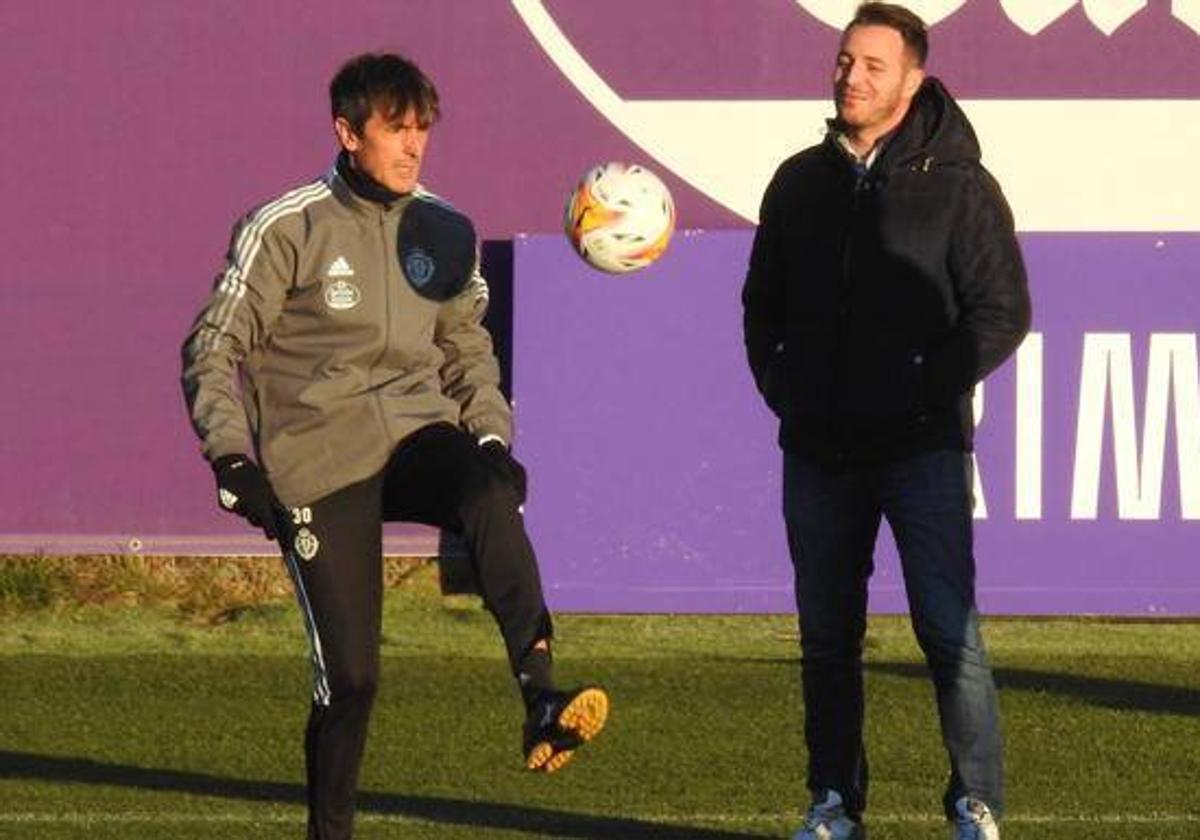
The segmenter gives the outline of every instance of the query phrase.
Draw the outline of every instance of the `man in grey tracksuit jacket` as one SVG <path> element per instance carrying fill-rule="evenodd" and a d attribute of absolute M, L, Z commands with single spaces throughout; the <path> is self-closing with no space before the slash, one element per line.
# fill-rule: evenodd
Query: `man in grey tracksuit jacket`
<path fill-rule="evenodd" d="M 225 268 L 183 345 L 183 386 L 194 427 L 216 476 L 219 503 L 279 541 L 301 605 L 314 665 L 313 702 L 305 739 L 310 840 L 351 837 L 358 772 L 380 669 L 382 521 L 420 521 L 460 533 L 468 547 L 485 603 L 496 619 L 527 710 L 522 742 L 526 768 L 555 771 L 605 724 L 608 697 L 598 687 L 556 690 L 551 675 L 551 621 L 520 511 L 525 498 L 525 469 L 510 455 L 512 424 L 489 334 L 482 325 L 489 291 L 479 271 L 475 230 L 467 217 L 420 187 L 417 178 L 430 126 L 439 114 L 436 89 L 414 64 L 397 55 L 366 54 L 347 61 L 331 83 L 331 105 L 341 153 L 328 175 L 256 208 L 235 226 Z"/>
<path fill-rule="evenodd" d="M 304 505 L 382 470 L 396 445 L 419 428 L 439 422 L 459 425 L 479 439 L 511 440 L 510 408 L 499 389 L 499 371 L 489 335 L 481 323 L 488 301 L 488 287 L 476 268 L 468 220 L 420 188 L 387 206 L 357 195 L 334 168 L 327 176 L 290 192 L 250 213 L 235 228 L 226 269 L 187 343 L 185 381 L 192 414 L 208 460 L 256 450 L 279 500 L 290 507 Z M 437 298 L 423 293 L 397 259 L 398 229 L 411 208 L 449 232 L 438 235 L 461 253 L 450 255 L 462 276 L 449 277 Z M 432 282 L 452 267 L 434 264 Z M 419 257 L 409 258 L 415 273 L 421 272 Z M 240 395 L 236 368 L 246 376 Z"/>

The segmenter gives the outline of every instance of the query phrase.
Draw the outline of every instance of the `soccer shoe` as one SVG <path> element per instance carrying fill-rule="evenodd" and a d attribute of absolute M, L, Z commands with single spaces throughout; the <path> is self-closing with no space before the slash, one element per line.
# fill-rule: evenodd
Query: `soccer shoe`
<path fill-rule="evenodd" d="M 826 790 L 823 799 L 814 800 L 807 813 L 804 825 L 794 834 L 792 840 L 866 840 L 866 830 L 864 826 L 846 815 L 841 795 L 835 790 Z"/>
<path fill-rule="evenodd" d="M 523 730 L 523 747 L 526 769 L 550 773 L 560 770 L 571 758 L 577 748 L 597 735 L 605 724 L 609 707 L 608 696 L 600 687 L 590 686 L 566 692 L 554 691 L 544 692 L 530 708 Z"/>
<path fill-rule="evenodd" d="M 1000 840 L 1000 835 L 998 826 L 989 808 L 981 801 L 963 796 L 955 802 L 956 815 L 952 828 L 952 840 Z"/>

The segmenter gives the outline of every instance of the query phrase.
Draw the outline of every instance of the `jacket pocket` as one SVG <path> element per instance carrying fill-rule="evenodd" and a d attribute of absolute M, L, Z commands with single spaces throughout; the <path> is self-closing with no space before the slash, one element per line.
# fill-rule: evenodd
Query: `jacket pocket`
<path fill-rule="evenodd" d="M 784 351 L 781 349 L 772 355 L 764 372 L 762 385 L 764 398 L 768 406 L 775 415 L 780 418 L 784 417 L 789 392 Z"/>
<path fill-rule="evenodd" d="M 850 422 L 861 429 L 888 428 L 897 431 L 919 424 L 927 411 L 923 397 L 925 360 L 923 352 L 880 336 L 853 356 L 844 391 L 844 406 Z"/>

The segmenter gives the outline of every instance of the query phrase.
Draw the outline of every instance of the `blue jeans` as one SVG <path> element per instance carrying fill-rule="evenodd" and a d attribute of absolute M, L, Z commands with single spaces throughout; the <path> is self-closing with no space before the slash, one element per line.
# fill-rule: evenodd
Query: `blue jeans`
<path fill-rule="evenodd" d="M 980 799 L 999 815 L 1003 808 L 1002 745 L 996 692 L 980 631 L 975 601 L 975 567 L 972 549 L 972 463 L 968 454 L 957 451 L 936 451 L 886 463 L 829 471 L 785 452 L 784 506 L 800 624 L 809 790 L 837 789 L 854 817 L 866 808 L 868 769 L 863 734 L 864 703 L 862 658 L 867 606 L 867 581 L 873 569 L 873 550 L 882 516 L 886 516 L 898 544 L 913 628 L 933 676 L 943 741 L 949 756 L 950 777 L 943 803 L 948 817 L 953 815 L 953 803 L 964 794 Z"/>

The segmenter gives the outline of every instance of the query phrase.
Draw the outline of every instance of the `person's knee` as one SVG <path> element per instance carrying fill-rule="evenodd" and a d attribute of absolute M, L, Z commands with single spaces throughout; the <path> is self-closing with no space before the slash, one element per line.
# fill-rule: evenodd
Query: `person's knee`
<path fill-rule="evenodd" d="M 459 503 L 460 515 L 465 525 L 499 513 L 508 513 L 516 510 L 518 506 L 516 497 L 511 487 L 501 478 L 492 471 L 482 469 L 473 472 L 469 479 L 464 485 Z"/>
<path fill-rule="evenodd" d="M 863 632 L 851 624 L 813 622 L 809 624 L 802 623 L 801 638 L 801 649 L 807 663 L 814 664 L 830 664 L 856 662 L 861 659 L 863 647 Z"/>
<path fill-rule="evenodd" d="M 350 703 L 369 706 L 373 701 L 378 689 L 379 673 L 377 665 L 365 663 L 360 665 L 339 669 L 330 677 L 332 701 L 338 703 Z"/>
<path fill-rule="evenodd" d="M 917 625 L 915 629 L 918 642 L 929 665 L 935 671 L 942 667 L 950 667 L 957 669 L 964 667 L 986 667 L 987 661 L 981 638 L 974 623 L 970 619 L 951 625 L 925 623 Z"/>

